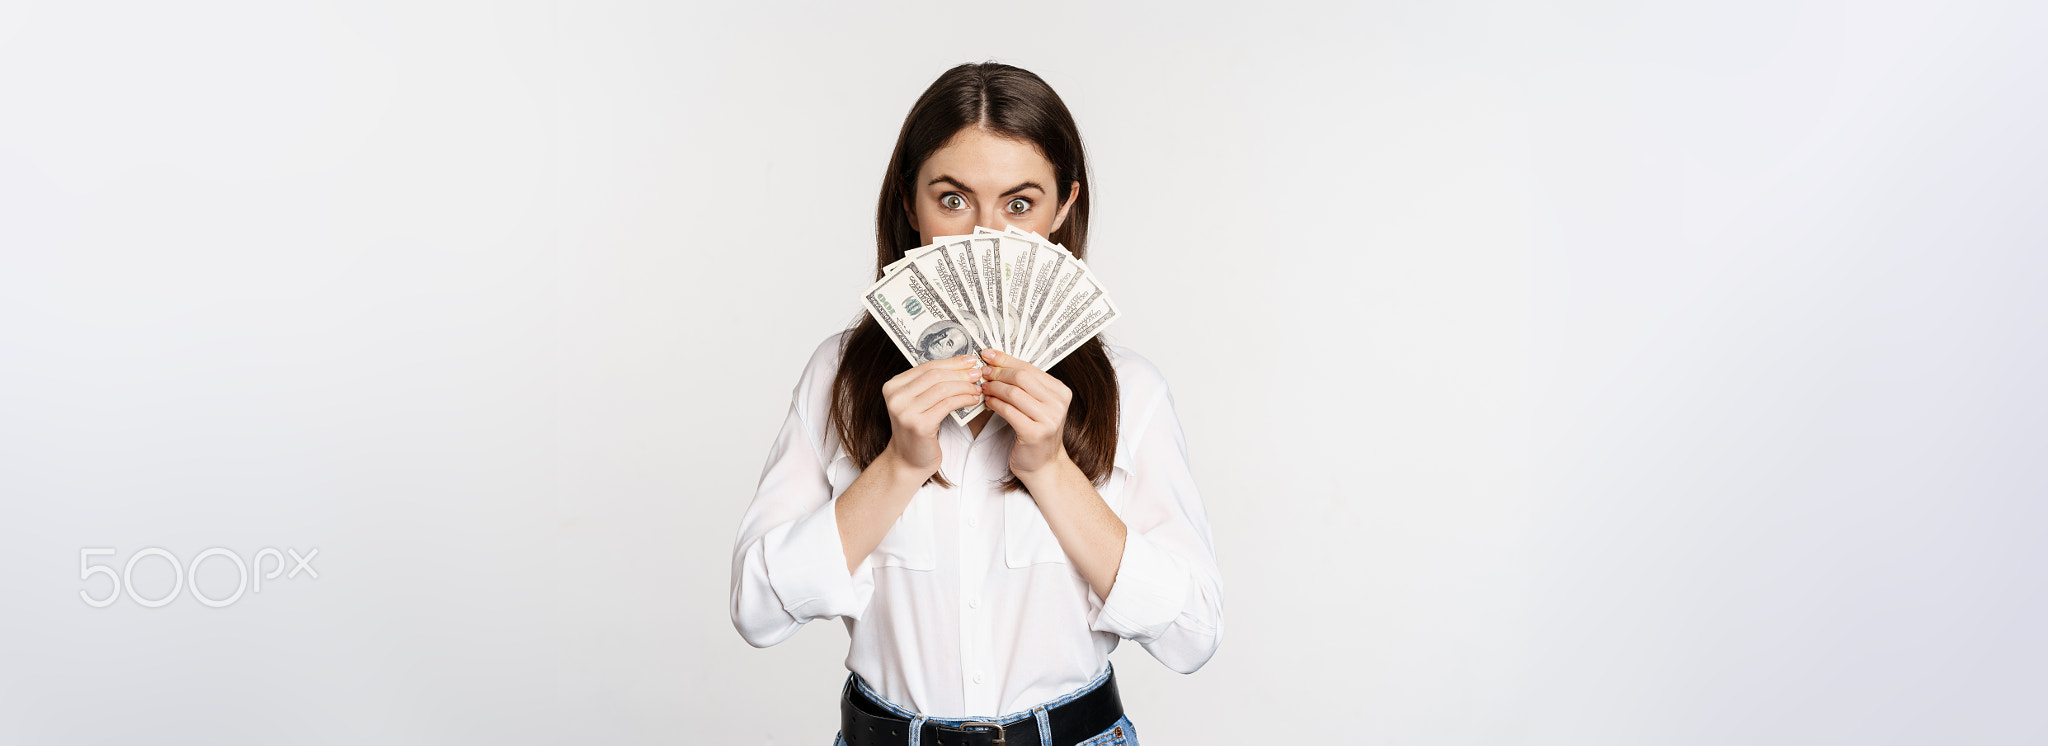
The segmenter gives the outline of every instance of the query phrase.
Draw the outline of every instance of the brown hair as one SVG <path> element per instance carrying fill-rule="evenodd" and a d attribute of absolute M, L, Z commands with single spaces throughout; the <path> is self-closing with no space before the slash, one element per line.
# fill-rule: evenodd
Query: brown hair
<path fill-rule="evenodd" d="M 1055 169 L 1057 207 L 1072 201 L 1063 224 L 1048 237 L 1084 260 L 1091 191 L 1079 129 L 1058 95 L 1038 76 L 1020 68 L 991 62 L 956 66 L 939 77 L 915 102 L 904 122 L 885 174 L 878 203 L 876 274 L 923 241 L 908 217 L 918 171 L 929 157 L 961 130 L 978 126 L 994 134 L 1035 145 Z M 834 427 L 849 455 L 863 470 L 882 454 L 891 438 L 892 428 L 881 388 L 885 382 L 911 367 L 876 322 L 864 312 L 843 340 L 840 363 L 832 389 L 830 411 Z M 1117 441 L 1118 384 L 1101 339 L 1093 337 L 1048 371 L 1072 390 L 1063 439 L 1069 457 L 1094 484 L 1101 485 L 1110 472 Z M 1001 482 L 1005 490 L 1020 486 L 1014 473 Z M 945 477 L 935 473 L 933 482 L 950 487 Z"/>

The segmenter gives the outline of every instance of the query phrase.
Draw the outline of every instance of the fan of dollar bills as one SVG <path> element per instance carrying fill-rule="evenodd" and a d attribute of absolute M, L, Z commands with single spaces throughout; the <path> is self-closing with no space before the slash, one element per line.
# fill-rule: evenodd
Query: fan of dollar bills
<path fill-rule="evenodd" d="M 1011 228 L 1001 233 L 978 227 L 974 235 L 946 237 L 911 251 L 884 269 L 883 277 L 864 292 L 861 302 L 913 365 L 957 355 L 978 355 L 981 349 L 996 348 L 1046 371 L 1121 315 L 1089 268 L 1064 247 L 1038 235 Z M 984 410 L 985 404 L 954 410 L 953 418 L 963 424 Z"/>

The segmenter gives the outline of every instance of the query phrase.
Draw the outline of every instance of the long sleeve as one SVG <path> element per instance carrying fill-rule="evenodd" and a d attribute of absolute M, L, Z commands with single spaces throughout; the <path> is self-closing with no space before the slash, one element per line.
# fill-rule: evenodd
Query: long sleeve
<path fill-rule="evenodd" d="M 816 394 L 821 384 L 829 385 L 831 365 L 820 366 L 830 349 L 823 345 L 797 388 L 791 410 L 770 452 L 757 492 L 740 526 L 735 545 L 732 573 L 731 615 L 735 626 L 747 643 L 761 648 L 784 641 L 809 620 L 834 617 L 859 617 L 873 595 L 872 575 L 866 564 L 849 574 L 837 524 L 833 490 L 822 454 L 825 441 L 810 414 L 820 402 Z"/>
<path fill-rule="evenodd" d="M 1119 437 L 1127 438 L 1129 475 L 1117 512 L 1128 528 L 1125 548 L 1115 582 L 1090 627 L 1135 641 L 1169 669 L 1190 674 L 1204 665 L 1218 648 L 1223 630 L 1221 580 L 1206 512 L 1194 484 L 1184 440 L 1169 391 L 1148 365 L 1144 366 L 1157 385 Z M 1129 393 L 1141 393 L 1146 386 L 1131 380 Z"/>

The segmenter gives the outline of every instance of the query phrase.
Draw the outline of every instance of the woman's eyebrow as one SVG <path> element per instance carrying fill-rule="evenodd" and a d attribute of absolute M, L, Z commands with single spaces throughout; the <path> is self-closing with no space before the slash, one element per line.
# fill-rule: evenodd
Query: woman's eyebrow
<path fill-rule="evenodd" d="M 942 183 L 949 184 L 962 191 L 972 194 L 974 190 L 957 180 L 947 175 L 941 175 L 928 182 L 927 186 Z M 1042 192 L 1046 191 L 1041 185 L 1035 182 L 1026 181 L 1004 192 L 1000 196 L 1010 196 L 1028 189 L 1036 189 Z"/>
<path fill-rule="evenodd" d="M 950 176 L 942 175 L 928 182 L 928 186 L 943 183 L 948 183 L 961 190 L 972 194 L 974 190 Z"/>

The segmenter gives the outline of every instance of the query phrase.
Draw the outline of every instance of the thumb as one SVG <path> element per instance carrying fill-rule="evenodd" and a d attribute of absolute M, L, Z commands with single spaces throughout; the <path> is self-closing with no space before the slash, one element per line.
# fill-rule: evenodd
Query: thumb
<path fill-rule="evenodd" d="M 1024 361 L 995 348 L 982 349 L 981 356 L 986 362 L 997 367 L 1020 367 Z"/>

